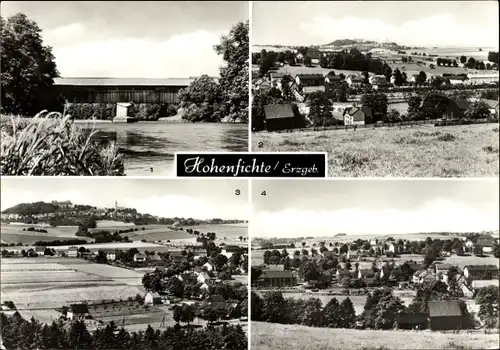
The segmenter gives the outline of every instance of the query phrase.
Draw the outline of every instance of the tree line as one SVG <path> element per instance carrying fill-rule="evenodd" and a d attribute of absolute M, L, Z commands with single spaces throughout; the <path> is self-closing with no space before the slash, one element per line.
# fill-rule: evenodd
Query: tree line
<path fill-rule="evenodd" d="M 154 329 L 149 325 L 145 331 L 133 332 L 126 331 L 123 327 L 119 328 L 112 322 L 92 333 L 87 328 L 84 321 L 75 321 L 70 324 L 69 328 L 61 321 L 55 321 L 50 325 L 40 323 L 32 317 L 29 321 L 22 318 L 20 314 L 17 312 L 10 316 L 0 313 L 1 332 L 3 344 L 7 350 L 22 349 L 141 349 L 145 350 L 166 349 L 184 349 L 188 350 L 211 349 L 246 350 L 248 345 L 247 337 L 241 326 L 224 325 L 220 327 L 208 327 L 200 329 L 184 328 L 179 326 L 169 327 L 164 330 Z"/>

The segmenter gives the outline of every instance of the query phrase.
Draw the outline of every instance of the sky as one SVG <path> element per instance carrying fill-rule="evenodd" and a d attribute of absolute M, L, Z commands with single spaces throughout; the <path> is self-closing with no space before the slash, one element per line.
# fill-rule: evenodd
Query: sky
<path fill-rule="evenodd" d="M 286 238 L 316 236 L 332 236 L 338 233 L 377 235 L 429 232 L 463 232 L 499 230 L 499 185 L 497 180 L 333 180 L 307 180 L 252 180 L 252 217 L 250 224 L 252 237 L 275 237 Z"/>
<path fill-rule="evenodd" d="M 139 212 L 164 217 L 179 217 L 201 219 L 210 219 L 214 218 L 248 220 L 249 209 L 248 198 L 248 184 L 246 180 L 238 180 L 177 179 L 83 178 L 7 178 L 3 177 L 1 182 L 0 207 L 2 211 L 17 204 L 41 201 L 45 202 L 70 200 L 75 204 L 89 205 L 99 207 L 114 207 L 117 200 L 118 206 L 134 208 Z M 240 189 L 240 195 L 235 195 L 236 189 Z"/>
<path fill-rule="evenodd" d="M 285 1 L 253 2 L 252 15 L 252 44 L 268 45 L 272 44 L 291 45 L 325 45 L 337 39 L 362 39 L 383 42 L 388 41 L 409 46 L 430 47 L 434 46 L 443 47 L 498 47 L 499 37 L 499 3 L 495 0 L 488 1 L 326 1 L 322 2 L 302 1 L 295 2 Z"/>
<path fill-rule="evenodd" d="M 227 34 L 233 25 L 240 21 L 248 20 L 249 4 L 243 1 L 226 2 L 192 1 L 119 1 L 56 1 L 2 1 L 1 6 L 2 18 L 20 12 L 26 14 L 28 18 L 35 21 L 42 30 L 44 44 L 52 46 L 58 68 L 62 77 L 125 77 L 158 78 L 198 76 L 204 74 L 219 76 L 219 66 L 223 64 L 222 58 L 214 52 L 213 45 L 220 43 L 220 35 Z"/>

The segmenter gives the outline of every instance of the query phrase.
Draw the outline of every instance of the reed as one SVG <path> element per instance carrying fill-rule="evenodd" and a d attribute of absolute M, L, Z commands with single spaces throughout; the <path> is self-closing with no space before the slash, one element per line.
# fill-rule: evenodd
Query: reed
<path fill-rule="evenodd" d="M 30 119 L 17 116 L 1 116 L 0 123 L 0 175 L 37 176 L 69 175 L 77 176 L 119 176 L 124 175 L 124 163 L 114 144 L 104 146 L 95 141 L 94 137 L 97 132 L 94 127 L 88 132 L 74 125 L 70 115 L 64 113 L 54 112 L 49 113 L 45 110 Z"/>

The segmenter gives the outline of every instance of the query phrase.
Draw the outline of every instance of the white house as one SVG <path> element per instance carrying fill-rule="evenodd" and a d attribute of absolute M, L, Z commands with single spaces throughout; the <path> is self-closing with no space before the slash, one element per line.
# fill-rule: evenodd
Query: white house
<path fill-rule="evenodd" d="M 116 260 L 116 250 L 106 249 L 102 249 L 102 250 L 106 255 L 107 260 L 113 261 Z"/>
<path fill-rule="evenodd" d="M 485 84 L 498 83 L 499 81 L 499 74 L 498 72 L 494 73 L 492 72 L 490 73 L 474 73 L 476 74 L 469 73 L 467 76 L 469 80 L 469 83 L 473 85 L 480 84 Z"/>
<path fill-rule="evenodd" d="M 394 253 L 396 252 L 396 245 L 392 243 L 388 246 L 388 251 Z"/>
<path fill-rule="evenodd" d="M 202 284 L 208 282 L 210 280 L 210 276 L 206 272 L 202 272 L 197 275 L 197 281 Z"/>
<path fill-rule="evenodd" d="M 81 320 L 88 316 L 89 312 L 87 304 L 71 304 L 67 312 L 67 318 L 70 320 Z"/>
<path fill-rule="evenodd" d="M 207 262 L 201 267 L 206 267 L 207 271 L 211 271 L 215 270 L 215 267 L 211 264 L 208 262 Z"/>
<path fill-rule="evenodd" d="M 346 79 L 347 84 L 348 82 L 349 87 L 358 87 L 362 86 L 365 80 L 365 77 L 363 76 L 353 75 L 349 75 Z"/>
<path fill-rule="evenodd" d="M 161 304 L 161 297 L 158 293 L 148 292 L 146 295 L 144 300 L 145 304 L 153 305 L 160 304 Z"/>
<path fill-rule="evenodd" d="M 37 254 L 43 256 L 45 255 L 45 247 L 35 247 L 35 249 L 34 249 Z"/>

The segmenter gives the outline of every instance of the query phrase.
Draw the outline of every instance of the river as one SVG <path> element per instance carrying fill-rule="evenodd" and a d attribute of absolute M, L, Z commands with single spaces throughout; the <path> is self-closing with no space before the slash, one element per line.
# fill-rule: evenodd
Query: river
<path fill-rule="evenodd" d="M 244 152 L 248 151 L 248 124 L 214 123 L 175 123 L 155 122 L 138 122 L 131 124 L 103 123 L 96 123 L 95 126 L 98 131 L 96 137 L 103 145 L 113 141 L 124 156 L 125 174 L 131 176 L 174 176 L 175 169 L 174 160 L 174 153 L 182 151 Z M 82 127 L 87 128 L 84 123 Z"/>

